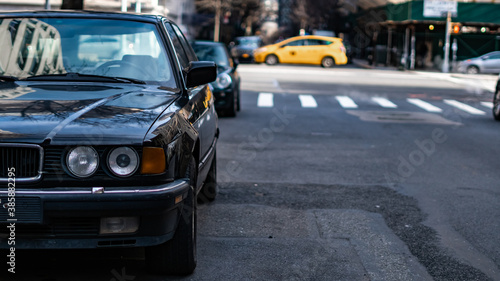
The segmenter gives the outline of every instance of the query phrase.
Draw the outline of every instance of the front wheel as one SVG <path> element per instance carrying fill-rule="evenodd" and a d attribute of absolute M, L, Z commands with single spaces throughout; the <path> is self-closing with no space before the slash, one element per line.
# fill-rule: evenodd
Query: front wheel
<path fill-rule="evenodd" d="M 265 63 L 268 65 L 274 65 L 278 64 L 279 61 L 276 55 L 271 55 L 273 54 L 266 56 Z"/>
<path fill-rule="evenodd" d="M 230 117 L 234 117 L 237 115 L 238 107 L 237 95 L 236 94 L 234 90 L 229 96 L 227 109 L 224 110 L 222 115 L 225 116 Z"/>
<path fill-rule="evenodd" d="M 476 66 L 469 66 L 466 71 L 467 74 L 478 74 L 479 72 L 479 68 Z"/>
<path fill-rule="evenodd" d="M 335 64 L 335 60 L 331 57 L 327 57 L 323 58 L 321 62 L 321 66 L 325 68 L 330 68 L 334 66 Z"/>
<path fill-rule="evenodd" d="M 496 92 L 494 96 L 493 103 L 493 108 L 492 110 L 494 119 L 498 121 L 500 121 L 500 81 L 497 85 Z"/>
<path fill-rule="evenodd" d="M 186 177 L 188 177 L 190 182 L 190 186 L 187 196 L 184 200 L 183 206 L 180 211 L 180 215 L 178 225 L 174 235 L 172 239 L 162 244 L 146 248 L 146 262 L 149 269 L 153 272 L 162 274 L 177 275 L 188 275 L 192 273 L 196 267 L 196 247 L 197 225 L 197 203 L 194 189 L 196 184 L 197 176 L 196 164 L 193 156 L 189 164 Z"/>

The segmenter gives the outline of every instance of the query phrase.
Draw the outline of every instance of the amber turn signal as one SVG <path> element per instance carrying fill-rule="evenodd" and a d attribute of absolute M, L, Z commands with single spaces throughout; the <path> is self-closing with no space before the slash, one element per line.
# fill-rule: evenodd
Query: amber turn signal
<path fill-rule="evenodd" d="M 141 174 L 160 174 L 164 172 L 166 168 L 166 163 L 165 154 L 163 148 L 153 147 L 144 147 L 143 150 L 142 157 Z"/>

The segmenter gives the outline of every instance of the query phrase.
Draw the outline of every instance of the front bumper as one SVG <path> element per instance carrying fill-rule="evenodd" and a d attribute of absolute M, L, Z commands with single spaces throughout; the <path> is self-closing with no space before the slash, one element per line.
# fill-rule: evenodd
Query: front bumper
<path fill-rule="evenodd" d="M 265 58 L 267 54 L 265 53 L 255 53 L 253 54 L 254 58 L 254 62 L 259 63 L 263 63 L 265 60 Z"/>
<path fill-rule="evenodd" d="M 215 103 L 215 108 L 218 110 L 224 110 L 229 109 L 233 106 L 231 102 L 232 99 L 234 99 L 234 91 L 232 87 L 230 87 L 223 90 L 217 89 L 216 88 L 213 92 L 215 100 L 214 105 Z"/>
<path fill-rule="evenodd" d="M 158 245 L 172 238 L 179 220 L 183 211 L 183 201 L 191 187 L 187 180 L 182 179 L 166 184 L 146 187 L 100 188 L 64 188 L 37 190 L 25 190 L 18 188 L 15 195 L 16 205 L 15 228 L 14 235 L 7 226 L 13 223 L 9 219 L 6 208 L 0 208 L 0 248 L 9 248 L 14 245 L 8 243 L 8 237 L 15 236 L 15 249 L 31 249 L 48 248 L 53 249 L 113 247 L 117 246 L 138 247 Z M 127 234 L 100 234 L 100 222 L 102 217 L 139 217 L 139 229 L 133 233 Z M 0 196 L 3 206 L 7 196 L 7 192 L 1 191 Z"/>

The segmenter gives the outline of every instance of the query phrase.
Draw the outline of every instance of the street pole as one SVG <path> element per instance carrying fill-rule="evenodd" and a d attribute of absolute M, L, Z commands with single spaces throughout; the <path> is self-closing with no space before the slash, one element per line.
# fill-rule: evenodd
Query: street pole
<path fill-rule="evenodd" d="M 141 9 L 142 9 L 141 5 L 141 1 L 139 0 L 136 1 L 135 12 L 137 13 L 141 13 Z"/>
<path fill-rule="evenodd" d="M 50 10 L 51 9 L 50 0 L 46 0 L 45 3 L 45 8 L 46 10 Z"/>
<path fill-rule="evenodd" d="M 446 28 L 445 35 L 444 56 L 442 71 L 444 73 L 448 73 L 449 71 L 449 64 L 450 44 L 450 38 L 451 18 L 451 11 L 448 11 L 447 15 Z"/>
<path fill-rule="evenodd" d="M 221 0 L 217 0 L 216 2 L 215 11 L 215 15 L 214 34 L 214 42 L 219 42 L 220 26 L 221 8 Z"/>

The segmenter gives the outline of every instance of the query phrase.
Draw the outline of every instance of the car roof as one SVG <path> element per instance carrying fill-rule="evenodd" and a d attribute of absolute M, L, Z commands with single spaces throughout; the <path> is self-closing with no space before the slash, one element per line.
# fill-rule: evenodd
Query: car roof
<path fill-rule="evenodd" d="M 314 35 L 304 35 L 300 36 L 297 36 L 288 38 L 278 43 L 279 44 L 283 43 L 287 43 L 293 41 L 301 39 L 316 39 L 330 41 L 338 41 L 342 42 L 343 41 L 341 38 L 335 37 L 322 36 Z"/>
<path fill-rule="evenodd" d="M 168 19 L 162 16 L 156 15 L 139 14 L 119 12 L 105 12 L 101 11 L 81 10 L 49 10 L 51 11 L 43 10 L 38 11 L 26 11 L 4 12 L 0 12 L 0 17 L 6 18 L 21 17 L 43 17 L 47 18 L 56 17 L 79 18 L 94 18 L 117 19 L 130 20 L 152 22 L 156 22 L 160 19 Z"/>
<path fill-rule="evenodd" d="M 237 39 L 262 39 L 260 38 L 262 37 L 258 36 L 254 35 L 256 36 L 239 36 L 235 38 Z"/>
<path fill-rule="evenodd" d="M 191 42 L 193 43 L 191 44 L 206 45 L 220 45 L 224 46 L 226 45 L 220 42 L 217 42 L 201 40 L 196 40 Z"/>

